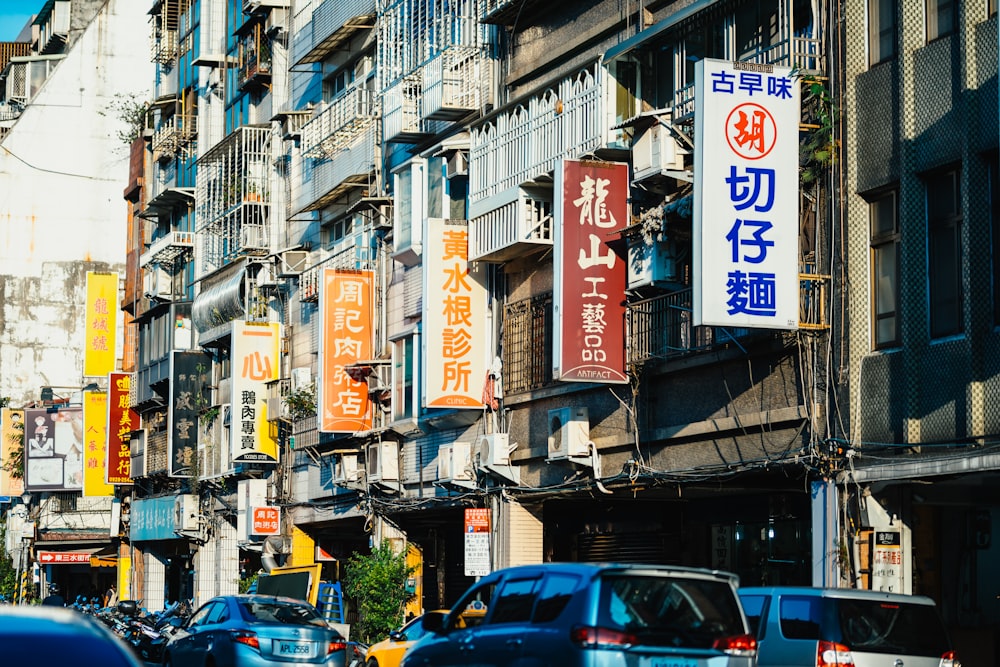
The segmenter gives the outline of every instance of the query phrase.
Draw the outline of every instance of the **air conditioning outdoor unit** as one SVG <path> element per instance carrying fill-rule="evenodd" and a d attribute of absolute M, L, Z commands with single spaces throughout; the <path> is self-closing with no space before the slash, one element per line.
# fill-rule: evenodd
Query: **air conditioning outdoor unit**
<path fill-rule="evenodd" d="M 505 433 L 488 434 L 480 435 L 477 440 L 477 450 L 480 467 L 485 467 L 490 468 L 500 466 L 510 466 L 510 455 L 512 450 L 510 446 L 509 435 Z"/>
<path fill-rule="evenodd" d="M 333 483 L 342 486 L 351 486 L 359 482 L 362 471 L 359 465 L 358 454 L 352 453 L 344 453 L 337 456 L 335 463 L 333 478 Z"/>
<path fill-rule="evenodd" d="M 468 174 L 468 155 L 465 151 L 457 150 L 448 157 L 446 165 L 446 174 L 448 178 L 451 178 Z"/>
<path fill-rule="evenodd" d="M 311 368 L 307 366 L 308 367 L 296 367 L 291 370 L 291 391 L 298 391 L 312 384 Z"/>
<path fill-rule="evenodd" d="M 279 255 L 279 264 L 278 273 L 279 277 L 285 277 L 299 275 L 305 270 L 309 255 L 308 251 L 302 250 L 287 250 Z"/>
<path fill-rule="evenodd" d="M 275 422 L 280 420 L 289 418 L 289 409 L 287 404 L 282 397 L 266 397 L 266 407 L 267 421 L 271 422 Z"/>
<path fill-rule="evenodd" d="M 669 130 L 661 122 L 657 122 L 636 138 L 632 151 L 634 180 L 640 181 L 652 176 L 659 175 L 665 171 L 682 171 L 684 167 L 683 153 L 678 151 L 677 143 Z"/>
<path fill-rule="evenodd" d="M 377 443 L 369 444 L 367 448 L 366 465 L 367 478 L 369 482 L 399 482 L 398 448 L 398 444 L 392 441 L 382 441 Z"/>
<path fill-rule="evenodd" d="M 471 464 L 472 447 L 470 442 L 457 441 L 443 446 L 439 449 L 437 476 L 440 481 L 473 481 L 473 475 Z"/>
<path fill-rule="evenodd" d="M 588 408 L 582 407 L 565 407 L 548 411 L 549 434 L 548 439 L 548 460 L 554 460 L 589 457 L 590 453 L 589 448 L 590 438 Z"/>
<path fill-rule="evenodd" d="M 198 530 L 199 518 L 198 496 L 194 494 L 183 494 L 176 497 L 174 503 L 174 531 L 194 531 Z"/>

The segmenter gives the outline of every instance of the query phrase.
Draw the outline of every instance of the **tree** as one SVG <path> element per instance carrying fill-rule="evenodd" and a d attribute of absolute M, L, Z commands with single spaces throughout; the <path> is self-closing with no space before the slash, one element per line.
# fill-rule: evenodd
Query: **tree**
<path fill-rule="evenodd" d="M 6 542 L 7 525 L 5 520 L 0 520 L 0 594 L 8 601 L 12 601 L 16 594 L 18 583 L 17 572 L 12 559 L 3 547 Z"/>
<path fill-rule="evenodd" d="M 396 554 L 388 540 L 384 540 L 368 555 L 356 553 L 348 559 L 343 579 L 345 594 L 357 604 L 359 613 L 358 634 L 361 641 L 369 643 L 380 640 L 402 624 L 405 603 L 413 597 L 406 587 L 407 580 L 416 568 L 407 565 L 405 553 Z"/>
<path fill-rule="evenodd" d="M 8 453 L 10 457 L 0 465 L 0 469 L 6 471 L 12 479 L 23 479 L 24 469 L 23 450 L 24 438 L 24 426 L 22 421 L 18 421 L 11 425 L 13 432 L 9 435 L 11 443 L 15 445 Z M 0 408 L 9 407 L 10 397 L 0 397 Z"/>

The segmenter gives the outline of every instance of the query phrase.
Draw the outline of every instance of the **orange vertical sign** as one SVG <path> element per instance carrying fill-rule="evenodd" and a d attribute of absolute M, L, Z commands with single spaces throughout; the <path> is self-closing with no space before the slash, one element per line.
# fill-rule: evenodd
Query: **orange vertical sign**
<path fill-rule="evenodd" d="M 372 354 L 374 276 L 372 271 L 324 269 L 320 289 L 320 372 L 318 397 L 319 413 L 319 431 L 349 433 L 370 430 L 372 426 L 372 412 L 367 382 L 356 381 L 347 374 L 344 367 L 371 358 Z"/>
<path fill-rule="evenodd" d="M 119 277 L 117 273 L 87 272 L 85 340 L 84 353 L 84 375 L 104 377 L 115 370 L 116 354 L 116 335 L 118 304 L 118 287 Z"/>

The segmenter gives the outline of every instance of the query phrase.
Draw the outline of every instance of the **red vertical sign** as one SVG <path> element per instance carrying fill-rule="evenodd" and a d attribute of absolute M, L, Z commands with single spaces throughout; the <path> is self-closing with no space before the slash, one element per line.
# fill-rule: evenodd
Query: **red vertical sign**
<path fill-rule="evenodd" d="M 558 332 L 560 344 L 557 365 L 559 379 L 565 381 L 626 383 L 624 334 L 625 292 L 627 277 L 627 263 L 608 245 L 628 223 L 628 166 L 624 164 L 565 160 L 560 174 L 558 194 L 561 198 L 561 246 L 558 250 Z"/>
<path fill-rule="evenodd" d="M 131 374 L 114 372 L 109 374 L 109 393 L 108 400 L 106 481 L 110 484 L 117 485 L 132 484 L 130 443 L 131 433 L 140 427 L 139 415 L 131 408 L 130 389 L 132 378 Z"/>

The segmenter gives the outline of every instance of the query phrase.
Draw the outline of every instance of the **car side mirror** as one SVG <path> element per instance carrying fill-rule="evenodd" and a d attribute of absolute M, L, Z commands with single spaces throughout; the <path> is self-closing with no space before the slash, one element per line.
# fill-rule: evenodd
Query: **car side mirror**
<path fill-rule="evenodd" d="M 389 635 L 389 639 L 395 642 L 402 642 L 407 640 L 405 634 L 397 630 L 393 630 L 395 631 L 390 631 Z"/>

